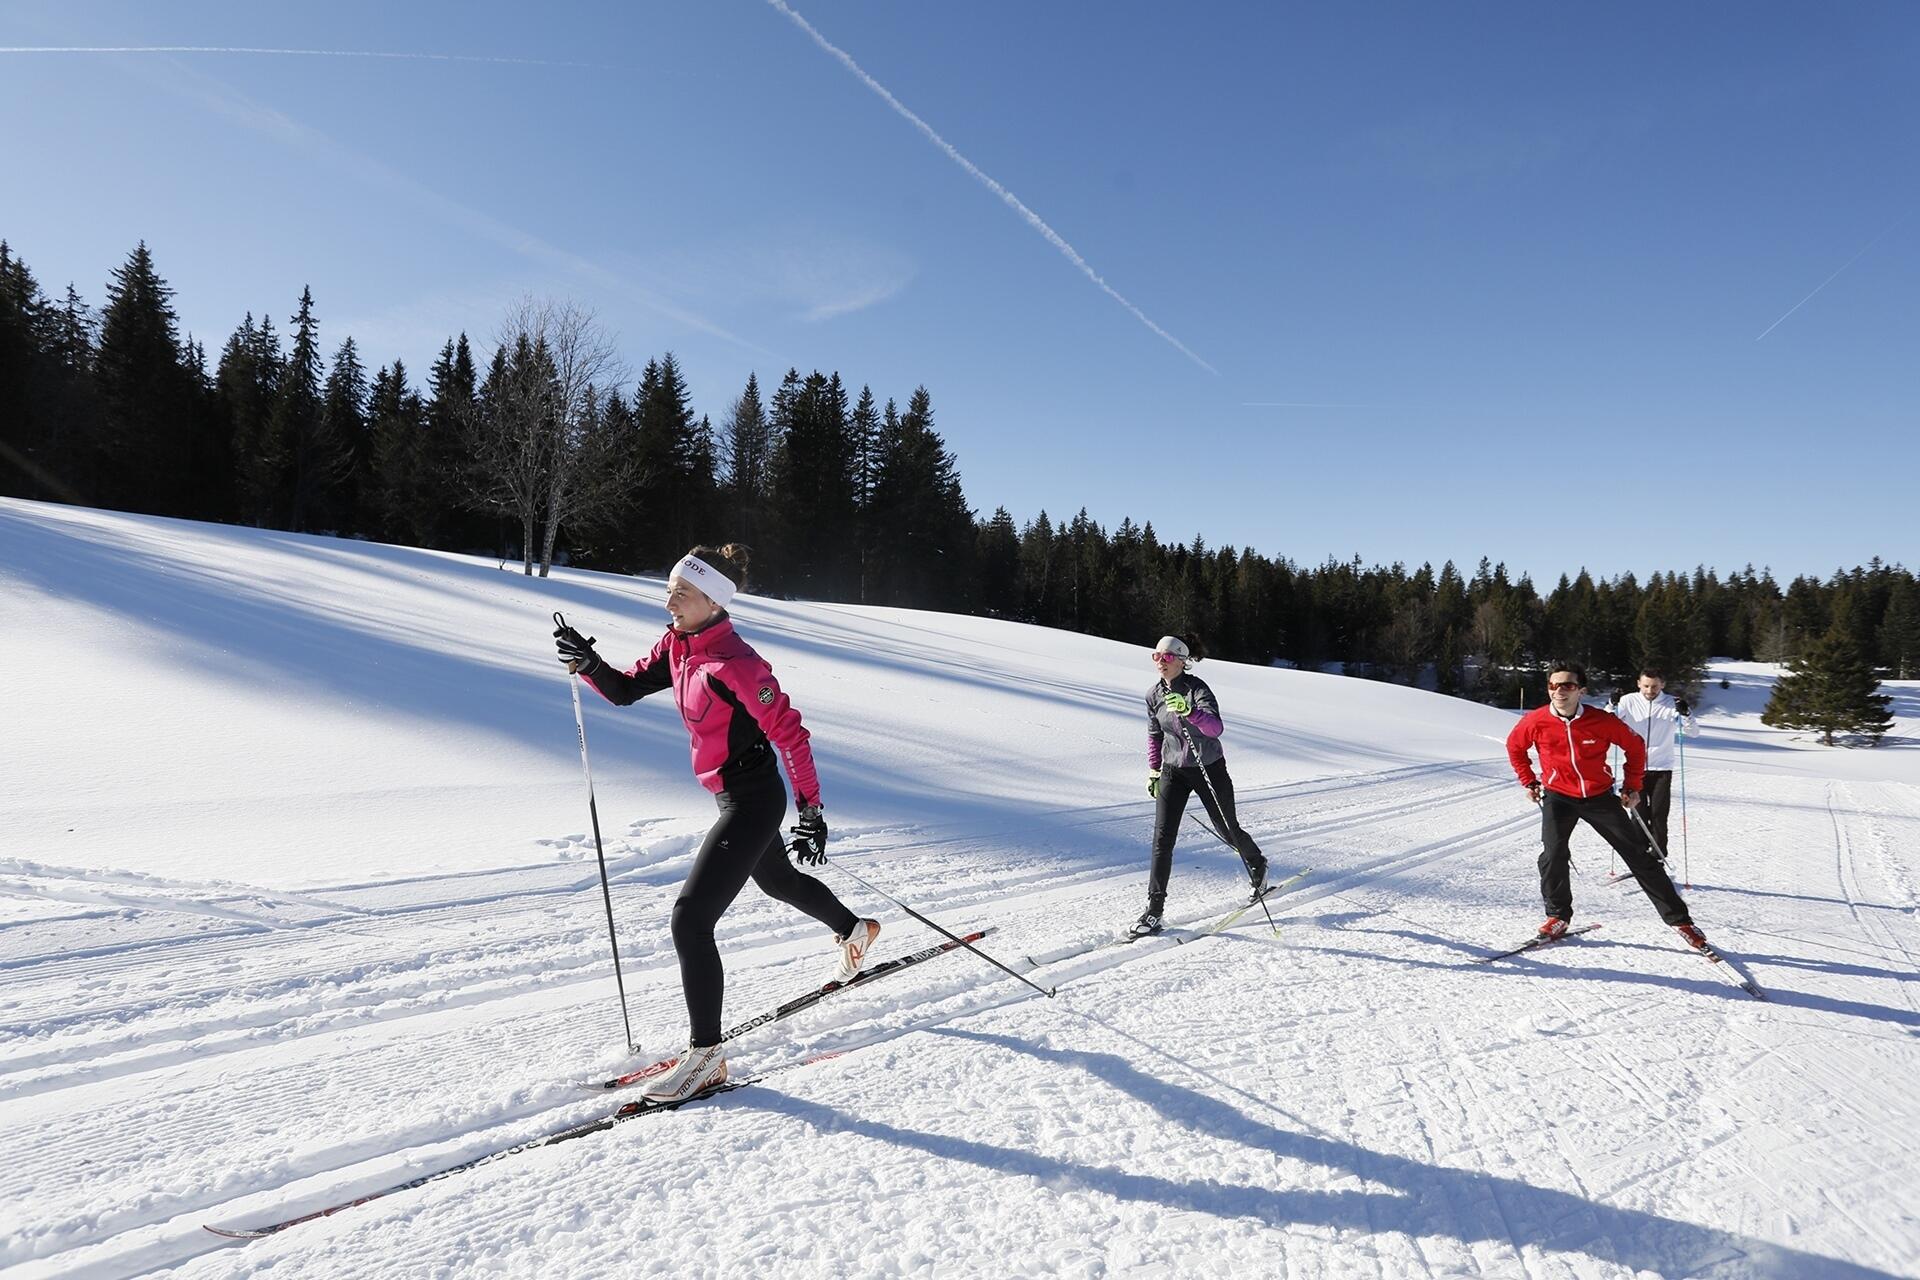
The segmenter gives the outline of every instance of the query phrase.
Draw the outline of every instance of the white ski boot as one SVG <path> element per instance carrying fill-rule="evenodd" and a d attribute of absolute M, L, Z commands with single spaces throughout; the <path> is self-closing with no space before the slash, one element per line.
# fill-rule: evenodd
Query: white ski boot
<path fill-rule="evenodd" d="M 679 1103 L 725 1083 L 728 1077 L 727 1063 L 719 1044 L 709 1046 L 691 1046 L 668 1073 L 644 1091 L 643 1098 L 649 1103 Z"/>
<path fill-rule="evenodd" d="M 839 964 L 832 979 L 835 983 L 844 984 L 856 977 L 864 967 L 866 954 L 881 932 L 881 927 L 876 920 L 864 919 L 858 922 L 852 932 L 844 938 L 836 938 L 840 953 Z"/>

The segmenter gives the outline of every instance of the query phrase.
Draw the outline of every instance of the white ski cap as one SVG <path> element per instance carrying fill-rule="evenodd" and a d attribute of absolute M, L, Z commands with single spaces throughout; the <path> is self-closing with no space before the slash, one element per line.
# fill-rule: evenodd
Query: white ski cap
<path fill-rule="evenodd" d="M 726 608 L 736 592 L 737 586 L 732 580 L 707 563 L 695 556 L 688 554 L 677 563 L 669 577 L 670 584 L 675 579 L 683 580 L 703 592 L 720 608 Z"/>
<path fill-rule="evenodd" d="M 1171 654 L 1184 659 L 1190 659 L 1190 652 L 1186 643 L 1176 636 L 1168 635 L 1162 637 L 1156 645 L 1154 652 L 1158 654 Z"/>

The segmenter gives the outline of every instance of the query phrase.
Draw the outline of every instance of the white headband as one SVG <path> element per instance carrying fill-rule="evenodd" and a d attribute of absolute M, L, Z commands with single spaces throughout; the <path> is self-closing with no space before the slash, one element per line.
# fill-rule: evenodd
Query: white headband
<path fill-rule="evenodd" d="M 738 589 L 733 581 L 705 562 L 690 554 L 679 561 L 670 575 L 669 581 L 677 577 L 696 587 L 709 597 L 720 608 L 725 609 Z"/>

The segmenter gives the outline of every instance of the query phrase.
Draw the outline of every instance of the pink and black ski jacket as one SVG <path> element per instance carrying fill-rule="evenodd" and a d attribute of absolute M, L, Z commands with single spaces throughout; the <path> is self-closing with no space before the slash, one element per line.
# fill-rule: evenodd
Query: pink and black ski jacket
<path fill-rule="evenodd" d="M 728 790 L 729 781 L 763 760 L 768 741 L 778 750 L 801 806 L 822 803 L 807 732 L 799 714 L 779 686 L 768 664 L 735 632 L 731 618 L 724 615 L 691 634 L 669 629 L 648 655 L 625 673 L 604 662 L 584 679 L 613 704 L 625 705 L 669 687 L 690 734 L 693 769 L 701 785 L 715 794 Z"/>

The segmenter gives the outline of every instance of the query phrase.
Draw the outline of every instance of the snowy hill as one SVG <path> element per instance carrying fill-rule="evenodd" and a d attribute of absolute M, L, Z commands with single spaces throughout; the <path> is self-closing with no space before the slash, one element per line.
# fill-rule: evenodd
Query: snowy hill
<path fill-rule="evenodd" d="M 1632 886 L 1608 886 L 1598 837 L 1576 835 L 1576 912 L 1603 929 L 1530 958 L 1476 964 L 1537 924 L 1537 821 L 1503 761 L 1511 713 L 1383 684 L 1210 661 L 1199 670 L 1221 696 L 1244 823 L 1297 887 L 1225 933 L 1101 948 L 1141 908 L 1150 810 L 1144 791 L 1146 648 L 978 618 L 740 598 L 740 629 L 773 663 L 813 732 L 838 863 L 950 926 L 991 927 L 988 950 L 1060 994 L 1048 1000 L 967 954 L 943 956 L 742 1038 L 735 1074 L 780 1069 L 762 1085 L 411 1189 L 244 1246 L 201 1228 L 260 1225 L 348 1200 L 609 1113 L 621 1099 L 577 1086 L 644 1060 L 624 1055 L 567 682 L 550 655 L 555 609 L 628 661 L 664 630 L 663 582 L 563 571 L 543 582 L 474 558 L 0 500 L 0 1214 L 0 1269 L 24 1275 L 734 1274 L 1848 1276 L 1920 1274 L 1920 972 L 1920 684 L 1897 687 L 1895 741 L 1874 751 L 1827 751 L 1757 724 L 1771 668 L 1724 666 L 1688 756 L 1690 902 L 1702 927 L 1770 991 L 1760 1004 L 1679 945 Z M 665 700 L 614 709 L 587 692 L 587 725 L 635 1032 L 655 1057 L 685 1039 L 666 914 L 713 806 L 689 775 L 685 735 Z M 812 922 L 748 890 L 722 924 L 730 1025 L 824 980 L 828 942 Z M 1242 878 L 1234 856 L 1189 822 L 1176 863 L 1169 915 L 1188 924 L 1224 915 Z M 922 948 L 936 935 L 830 867 L 830 884 L 885 924 L 878 959 Z"/>

